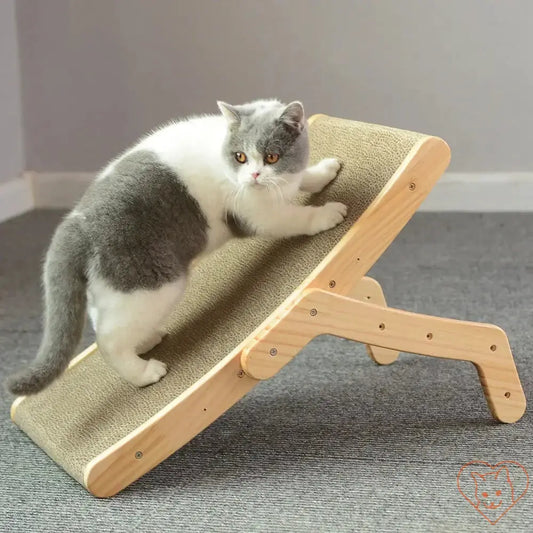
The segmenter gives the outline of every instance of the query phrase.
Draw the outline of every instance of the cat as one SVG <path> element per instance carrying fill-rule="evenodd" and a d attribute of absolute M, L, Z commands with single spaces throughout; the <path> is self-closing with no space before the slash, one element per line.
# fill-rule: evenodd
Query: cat
<path fill-rule="evenodd" d="M 498 471 L 484 474 L 480 474 L 476 472 L 471 472 L 471 476 L 475 483 L 475 501 L 474 506 L 490 521 L 499 517 L 503 511 L 515 502 L 513 485 L 507 467 L 503 466 Z"/>
<path fill-rule="evenodd" d="M 182 296 L 186 286 L 188 271 L 192 261 L 218 248 L 234 235 L 233 221 L 249 234 L 279 238 L 316 234 L 342 223 L 348 208 L 340 202 L 329 202 L 321 206 L 304 206 L 291 203 L 298 191 L 318 192 L 337 176 L 341 163 L 330 157 L 308 168 L 309 141 L 303 105 L 297 101 L 285 105 L 276 100 L 258 100 L 241 106 L 218 102 L 220 114 L 199 116 L 168 124 L 146 136 L 105 167 L 90 186 L 80 201 L 57 228 L 46 256 L 43 272 L 45 313 L 43 338 L 35 360 L 27 367 L 7 379 L 7 388 L 14 394 L 35 394 L 49 385 L 65 370 L 81 337 L 87 307 L 102 358 L 123 378 L 135 386 L 142 387 L 159 381 L 167 372 L 166 364 L 158 360 L 138 357 L 162 341 L 162 325 Z"/>

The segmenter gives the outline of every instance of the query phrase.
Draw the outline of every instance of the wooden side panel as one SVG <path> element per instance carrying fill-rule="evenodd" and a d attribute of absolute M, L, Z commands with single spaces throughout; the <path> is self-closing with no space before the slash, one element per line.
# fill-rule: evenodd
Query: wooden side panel
<path fill-rule="evenodd" d="M 338 294 L 347 295 L 380 257 L 411 218 L 447 167 L 450 160 L 450 149 L 442 139 L 435 137 L 428 137 L 419 142 L 375 200 L 332 251 L 323 263 L 316 268 L 302 285 L 307 287 L 328 289 L 332 281 L 336 284 L 332 291 Z"/>
<path fill-rule="evenodd" d="M 241 370 L 239 351 L 231 357 L 224 360 L 199 382 L 133 433 L 120 441 L 97 457 L 87 465 L 84 477 L 85 485 L 90 492 L 98 497 L 108 497 L 114 495 L 153 468 L 207 427 L 255 386 L 258 381 L 248 376 Z"/>

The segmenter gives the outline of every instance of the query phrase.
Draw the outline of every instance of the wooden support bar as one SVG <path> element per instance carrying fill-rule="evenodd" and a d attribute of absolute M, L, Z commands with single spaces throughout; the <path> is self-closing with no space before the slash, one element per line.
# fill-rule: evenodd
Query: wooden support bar
<path fill-rule="evenodd" d="M 387 305 L 383 291 L 380 284 L 375 279 L 365 276 L 360 281 L 349 293 L 348 296 L 357 300 L 369 302 L 380 306 L 387 307 Z M 367 353 L 376 364 L 383 365 L 388 365 L 394 362 L 398 359 L 399 353 L 397 350 L 391 350 L 383 347 L 366 344 Z"/>
<path fill-rule="evenodd" d="M 521 418 L 525 410 L 526 401 L 505 332 L 497 326 L 428 316 L 381 306 L 315 289 L 310 289 L 290 308 L 273 320 L 255 342 L 243 351 L 242 366 L 248 375 L 257 379 L 265 379 L 274 375 L 286 364 L 315 336 L 326 333 L 380 347 L 442 358 L 470 361 L 476 365 L 484 392 L 490 409 L 494 417 L 503 422 L 514 422 Z"/>

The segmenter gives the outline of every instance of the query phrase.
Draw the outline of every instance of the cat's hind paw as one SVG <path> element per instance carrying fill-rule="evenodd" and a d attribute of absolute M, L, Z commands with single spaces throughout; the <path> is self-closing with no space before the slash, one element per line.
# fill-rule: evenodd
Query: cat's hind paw
<path fill-rule="evenodd" d="M 163 377 L 167 374 L 167 365 L 164 363 L 156 359 L 148 359 L 145 369 L 143 373 L 142 380 L 139 386 L 143 387 L 157 382 Z"/>

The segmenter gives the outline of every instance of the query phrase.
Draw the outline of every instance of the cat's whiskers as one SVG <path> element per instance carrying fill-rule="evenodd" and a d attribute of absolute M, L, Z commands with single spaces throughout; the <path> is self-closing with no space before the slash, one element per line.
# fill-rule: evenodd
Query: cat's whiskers
<path fill-rule="evenodd" d="M 274 184 L 273 184 L 277 193 L 278 193 L 279 197 L 281 203 L 285 203 L 285 200 L 282 189 L 281 188 L 278 183 L 274 182 Z"/>
<path fill-rule="evenodd" d="M 234 196 L 233 197 L 233 206 L 232 210 L 234 214 L 236 213 L 237 209 L 237 199 L 239 192 L 240 188 L 238 188 Z"/>
<path fill-rule="evenodd" d="M 269 194 L 270 195 L 273 190 L 270 186 L 271 185 L 273 185 L 273 182 L 269 179 L 267 178 L 263 180 L 263 184 Z M 276 192 L 275 190 L 274 192 Z"/>
<path fill-rule="evenodd" d="M 266 183 L 268 189 L 270 190 L 269 185 L 273 185 L 273 190 L 280 201 L 282 203 L 286 202 L 285 201 L 285 197 L 284 197 L 282 189 L 275 179 L 267 179 L 265 183 Z M 287 180 L 282 180 L 285 181 Z"/>
<path fill-rule="evenodd" d="M 233 210 L 236 215 L 238 212 L 239 203 L 239 199 L 241 199 L 244 197 L 244 193 L 245 187 L 241 185 L 240 185 L 237 190 L 234 197 L 233 198 Z"/>
<path fill-rule="evenodd" d="M 290 185 L 288 180 L 280 176 L 279 175 L 276 181 L 276 184 L 280 190 L 281 197 L 283 202 L 287 202 L 288 201 L 285 197 L 283 193 L 284 189 L 283 187 L 285 186 L 289 186 Z M 283 182 L 281 186 L 280 186 L 278 182 Z"/>

